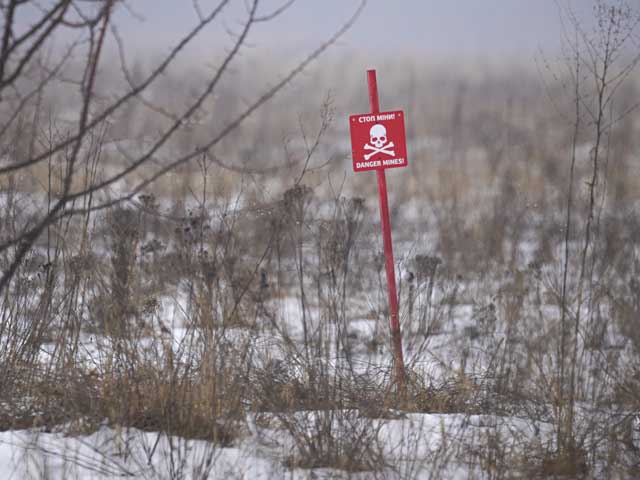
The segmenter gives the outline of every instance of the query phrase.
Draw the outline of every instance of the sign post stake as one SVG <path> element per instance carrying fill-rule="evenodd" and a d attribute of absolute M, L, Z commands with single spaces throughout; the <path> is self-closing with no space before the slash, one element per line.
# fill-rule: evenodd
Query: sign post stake
<path fill-rule="evenodd" d="M 395 379 L 400 392 L 404 391 L 405 381 L 405 371 L 400 324 L 398 312 L 398 301 L 396 285 L 391 230 L 388 203 L 385 169 L 376 170 L 378 186 L 380 214 L 383 237 L 384 252 L 389 301 L 391 336 L 394 361 Z M 376 114 L 380 113 L 376 74 L 376 70 L 368 70 L 367 75 L 371 113 Z"/>

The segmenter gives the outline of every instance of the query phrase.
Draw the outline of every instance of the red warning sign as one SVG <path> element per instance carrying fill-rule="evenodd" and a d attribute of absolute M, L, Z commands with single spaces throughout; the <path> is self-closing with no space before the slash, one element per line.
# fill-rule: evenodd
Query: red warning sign
<path fill-rule="evenodd" d="M 407 158 L 404 119 L 404 115 L 402 111 L 387 112 L 353 115 L 349 117 L 352 148 L 353 167 L 354 171 L 380 170 L 389 168 L 406 167 L 408 163 Z"/>

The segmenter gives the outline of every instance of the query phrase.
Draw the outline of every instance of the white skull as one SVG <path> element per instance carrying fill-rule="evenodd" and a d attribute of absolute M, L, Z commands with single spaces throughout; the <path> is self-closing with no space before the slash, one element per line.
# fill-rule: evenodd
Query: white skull
<path fill-rule="evenodd" d="M 387 143 L 387 132 L 385 127 L 380 124 L 375 124 L 370 130 L 370 139 L 371 145 L 377 147 L 375 148 L 380 148 Z"/>

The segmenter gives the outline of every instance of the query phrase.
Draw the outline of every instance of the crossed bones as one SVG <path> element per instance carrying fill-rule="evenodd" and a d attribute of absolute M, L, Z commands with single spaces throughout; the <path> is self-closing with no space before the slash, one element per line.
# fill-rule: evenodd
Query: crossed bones
<path fill-rule="evenodd" d="M 377 148 L 368 144 L 365 144 L 364 149 L 367 150 L 372 150 L 372 152 L 364 155 L 364 159 L 367 160 L 377 153 L 384 153 L 390 156 L 395 156 L 395 150 L 388 150 L 394 147 L 394 142 L 389 142 L 389 143 L 379 148 Z"/>

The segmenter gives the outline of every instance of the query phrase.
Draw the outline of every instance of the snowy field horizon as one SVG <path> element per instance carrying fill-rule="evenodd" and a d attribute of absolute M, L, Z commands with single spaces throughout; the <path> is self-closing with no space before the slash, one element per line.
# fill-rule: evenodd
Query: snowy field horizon
<path fill-rule="evenodd" d="M 270 2 L 191 2 L 187 13 L 156 5 L 58 0 L 43 4 L 3 2 L 0 35 L 0 478 L 15 479 L 493 479 L 634 479 L 640 476 L 640 240 L 640 10 L 621 0 L 598 0 L 589 8 L 569 2 L 505 5 L 496 13 L 471 6 L 438 7 L 436 18 L 426 18 L 421 5 L 410 14 L 387 10 L 378 1 L 326 3 L 333 15 L 321 18 L 316 6 Z M 394 259 L 386 272 L 376 173 L 353 171 L 385 164 L 396 167 L 386 170 Z M 402 112 L 407 152 L 388 123 L 396 116 L 370 116 L 366 70 L 377 69 L 381 112 Z M 387 274 L 395 274 L 404 366 L 399 366 Z M 349 116 L 367 122 L 361 159 L 353 158 Z M 367 35 L 387 26 L 393 37 L 386 43 Z M 452 35 L 452 46 L 436 39 L 436 33 Z M 510 23 L 526 13 L 532 24 Z"/>

